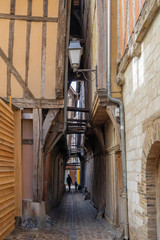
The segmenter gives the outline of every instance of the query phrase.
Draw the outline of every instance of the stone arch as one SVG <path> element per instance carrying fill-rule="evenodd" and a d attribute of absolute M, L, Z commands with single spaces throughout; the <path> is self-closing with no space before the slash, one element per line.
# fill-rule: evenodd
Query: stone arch
<path fill-rule="evenodd" d="M 149 125 L 146 129 L 146 133 L 143 146 L 143 150 L 141 166 L 141 182 L 139 186 L 140 200 L 140 204 L 143 210 L 143 221 L 145 226 L 144 227 L 145 235 L 144 239 L 149 239 L 156 240 L 157 238 L 157 229 L 156 210 L 157 212 L 156 205 L 156 174 L 157 162 L 160 155 L 160 119 L 157 119 Z"/>

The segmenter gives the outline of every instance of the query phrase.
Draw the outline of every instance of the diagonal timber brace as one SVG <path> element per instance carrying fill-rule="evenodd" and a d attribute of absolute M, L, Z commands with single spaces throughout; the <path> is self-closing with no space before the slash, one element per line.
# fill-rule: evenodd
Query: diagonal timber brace
<path fill-rule="evenodd" d="M 51 128 L 52 123 L 55 118 L 57 115 L 59 111 L 60 110 L 55 109 L 57 110 L 53 109 L 50 109 L 48 112 L 43 124 L 42 131 L 42 141 L 44 145 L 45 141 L 45 140 L 50 128 Z"/>
<path fill-rule="evenodd" d="M 20 85 L 24 90 L 27 96 L 27 98 L 34 98 L 34 96 L 26 85 L 24 81 L 16 69 L 13 65 L 9 60 L 5 53 L 4 52 L 0 46 L 0 57 L 3 59 L 7 66 L 10 70 L 11 72 L 14 76 Z"/>

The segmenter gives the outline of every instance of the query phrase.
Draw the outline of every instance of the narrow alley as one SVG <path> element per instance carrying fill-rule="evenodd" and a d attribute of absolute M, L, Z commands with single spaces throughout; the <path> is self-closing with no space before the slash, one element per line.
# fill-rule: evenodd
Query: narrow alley
<path fill-rule="evenodd" d="M 0 240 L 30 240 L 34 239 L 81 240 L 110 240 L 160 240 L 160 0 L 0 0 Z"/>
<path fill-rule="evenodd" d="M 84 194 L 77 192 L 73 192 L 73 189 L 71 193 L 67 192 L 64 194 L 62 202 L 58 208 L 54 208 L 51 214 L 53 221 L 53 226 L 47 229 L 43 230 L 17 228 L 4 240 L 21 239 L 19 240 L 25 239 L 27 240 L 38 239 L 40 240 L 45 239 L 52 240 L 50 239 L 61 240 L 91 240 L 89 239 L 96 240 L 108 240 L 115 239 L 116 232 L 103 218 L 99 219 L 96 219 L 97 212 L 95 208 L 91 204 L 88 199 L 84 201 Z"/>

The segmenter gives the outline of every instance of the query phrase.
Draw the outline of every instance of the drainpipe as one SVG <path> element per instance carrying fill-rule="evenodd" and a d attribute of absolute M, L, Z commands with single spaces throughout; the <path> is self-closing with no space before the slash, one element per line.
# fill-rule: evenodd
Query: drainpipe
<path fill-rule="evenodd" d="M 68 50 L 69 42 L 70 32 L 70 28 L 71 12 L 71 0 L 66 1 L 68 2 L 68 7 L 67 5 L 68 9 L 67 22 L 66 39 L 66 45 L 65 62 L 65 73 L 64 90 L 64 126 L 63 133 L 65 133 L 67 124 L 67 98 L 68 90 L 67 92 L 68 88 Z"/>
<path fill-rule="evenodd" d="M 107 75 L 108 80 L 107 85 L 108 95 L 108 99 L 112 102 L 118 104 L 120 109 L 120 125 L 121 143 L 122 161 L 123 181 L 123 191 L 122 195 L 123 199 L 123 204 L 124 224 L 124 239 L 129 239 L 128 222 L 128 210 L 127 191 L 127 179 L 126 160 L 125 141 L 125 137 L 124 118 L 124 111 L 123 102 L 120 100 L 112 97 L 111 94 L 111 0 L 108 0 L 108 9 L 107 33 L 107 44 L 108 50 L 107 48 L 108 55 L 107 53 L 108 69 L 108 77 Z"/>
<path fill-rule="evenodd" d="M 65 65 L 64 82 L 64 127 L 62 133 L 59 134 L 50 146 L 48 151 L 50 152 L 52 149 L 63 135 L 64 135 L 66 131 L 67 121 L 67 104 L 68 82 L 68 49 L 69 43 L 70 31 L 70 27 L 71 11 L 71 0 L 68 0 L 67 3 L 67 18 L 66 35 L 66 42 L 65 59 Z"/>

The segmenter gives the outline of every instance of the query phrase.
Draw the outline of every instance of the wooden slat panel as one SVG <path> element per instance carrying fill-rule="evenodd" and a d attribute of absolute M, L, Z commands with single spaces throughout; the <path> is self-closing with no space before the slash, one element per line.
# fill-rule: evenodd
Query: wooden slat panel
<path fill-rule="evenodd" d="M 0 144 L 2 144 L 9 147 L 14 149 L 14 145 L 13 144 L 8 142 L 3 139 L 4 140 L 0 139 Z"/>
<path fill-rule="evenodd" d="M 15 228 L 14 224 L 12 225 L 8 228 L 6 232 L 2 233 L 1 237 L 0 235 L 1 238 L 0 239 L 2 239 L 3 240 L 5 236 L 6 236 Z"/>
<path fill-rule="evenodd" d="M 13 203 L 14 205 L 14 198 L 10 199 L 6 199 L 8 200 L 6 201 L 2 204 L 0 202 L 0 211 L 5 209 L 6 208 L 10 207 Z"/>
<path fill-rule="evenodd" d="M 8 219 L 14 215 L 15 211 L 16 210 L 12 210 L 12 211 L 8 213 L 8 214 L 1 218 L 0 219 L 0 225 L 7 219 Z"/>
<path fill-rule="evenodd" d="M 14 187 L 15 183 L 14 162 L 14 118 L 13 113 L 9 107 L 1 100 L 0 101 L 0 239 L 4 239 L 14 228 L 14 224 L 15 220 L 14 221 L 15 213 L 15 196 Z"/>
<path fill-rule="evenodd" d="M 13 144 L 14 143 L 13 139 L 2 133 L 1 132 L 0 130 L 0 140 L 1 138 L 8 142 Z"/>
<path fill-rule="evenodd" d="M 9 147 L 2 144 L 0 144 L 0 150 L 6 151 L 7 152 L 14 153 L 14 149 Z"/>
<path fill-rule="evenodd" d="M 13 128 L 13 123 L 12 122 L 7 116 L 3 115 L 3 114 L 0 110 L 0 115 L 1 121 L 5 122 L 3 123 L 7 122 L 5 123 Z"/>
<path fill-rule="evenodd" d="M 14 229 L 13 225 L 14 227 L 14 219 L 13 222 L 8 224 L 9 225 L 7 226 L 6 225 L 3 229 L 2 232 L 2 236 L 6 237 L 4 236 L 7 236 L 4 234 L 8 234 L 7 235 L 11 232 L 9 231 L 8 233 L 8 228 L 11 229 L 10 228 L 13 229 L 12 230 Z M 11 227 L 7 227 L 9 226 L 12 226 L 12 228 Z M 1 239 L 3 240 L 3 238 Z"/>
<path fill-rule="evenodd" d="M 4 106 L 3 108 L 0 104 L 0 112 L 2 115 L 2 116 L 6 117 L 6 120 L 7 118 L 9 122 L 13 124 L 13 119 L 14 121 L 13 117 L 13 115 L 12 117 L 10 113 L 7 113 L 7 111 L 4 112 Z"/>
<path fill-rule="evenodd" d="M 4 231 L 7 225 L 11 223 L 14 224 L 14 214 L 13 214 L 4 221 L 3 222 L 0 226 L 0 232 L 1 230 Z"/>
<path fill-rule="evenodd" d="M 5 157 L 13 158 L 14 156 L 14 154 L 12 153 L 1 150 L 0 151 L 0 156 L 7 156 Z"/>
<path fill-rule="evenodd" d="M 14 165 L 13 167 L 3 166 L 4 167 L 0 167 L 0 172 L 10 172 L 14 171 Z"/>
<path fill-rule="evenodd" d="M 6 136 L 11 137 L 9 138 L 14 139 L 13 133 L 11 134 L 3 129 L 0 129 L 0 133 L 5 135 Z"/>
<path fill-rule="evenodd" d="M 16 185 L 13 183 L 7 183 L 9 184 L 0 185 L 0 195 L 1 197 L 1 192 L 2 190 L 6 190 L 7 188 L 14 187 Z M 14 189 L 13 188 L 13 190 L 14 190 Z"/>
<path fill-rule="evenodd" d="M 8 113 L 9 111 L 12 115 L 13 113 L 9 106 L 5 104 L 1 99 L 0 101 L 0 106 L 4 107 L 7 111 L 8 109 Z"/>
<path fill-rule="evenodd" d="M 0 161 L 0 168 L 13 167 L 14 169 L 14 163 L 6 162 L 1 163 Z"/>
<path fill-rule="evenodd" d="M 6 164 L 11 163 L 12 163 L 12 166 L 14 166 L 14 162 L 13 159 L 8 159 L 10 158 L 0 156 L 0 164 L 2 164 L 3 164 L 3 166 L 8 166 L 6 165 L 5 165 Z M 5 162 L 7 163 L 4 164 L 4 163 Z M 0 165 L 0 166 L 1 166 L 1 165 Z"/>
<path fill-rule="evenodd" d="M 13 132 L 14 128 L 13 124 L 12 124 L 8 122 L 7 123 L 5 118 L 4 120 L 2 113 L 0 116 L 0 119 L 2 123 L 7 125 L 9 129 L 10 128 Z"/>
<path fill-rule="evenodd" d="M 10 188 L 6 188 L 5 190 L 0 190 L 0 197 L 4 196 L 8 194 L 13 193 L 13 189 L 14 191 L 13 187 L 8 187 Z M 2 194 L 3 192 L 3 196 Z"/>
<path fill-rule="evenodd" d="M 5 115 L 7 118 L 8 116 L 8 120 L 9 118 L 12 123 L 13 123 L 13 119 L 14 120 L 12 113 L 11 115 L 11 112 L 7 111 L 9 110 L 7 109 L 3 106 L 0 104 L 0 112 L 2 112 L 4 116 Z"/>
<path fill-rule="evenodd" d="M 1 178 L 4 177 L 2 178 L 7 177 L 14 177 L 14 171 L 9 171 L 11 172 L 0 172 L 0 178 Z"/>
<path fill-rule="evenodd" d="M 5 215 L 14 210 L 15 210 L 15 207 L 13 201 L 12 204 L 11 204 L 4 208 L 0 211 L 0 218 L 4 217 Z"/>
<path fill-rule="evenodd" d="M 1 118 L 0 120 L 0 128 L 2 128 L 9 132 L 10 133 L 14 132 L 13 131 L 13 126 L 12 128 L 5 123 L 1 121 Z"/>
<path fill-rule="evenodd" d="M 6 198 L 9 200 L 14 199 L 14 196 L 13 191 L 12 193 L 5 195 L 2 197 L 0 197 L 0 206 L 4 203 L 6 202 Z"/>
<path fill-rule="evenodd" d="M 9 183 L 13 183 L 14 181 L 14 177 L 1 177 L 0 175 L 0 185 L 3 185 Z"/>

